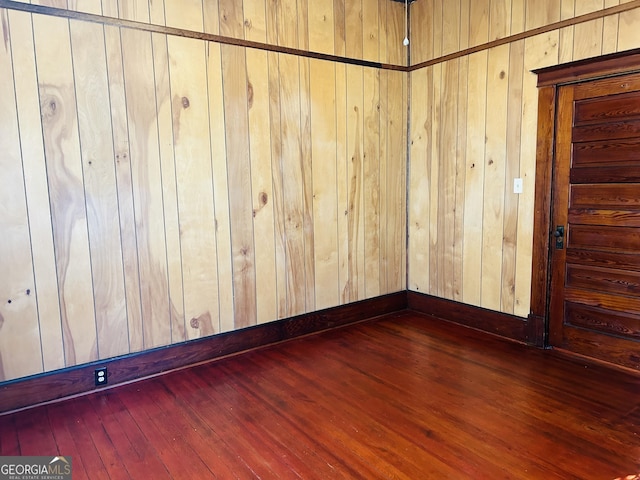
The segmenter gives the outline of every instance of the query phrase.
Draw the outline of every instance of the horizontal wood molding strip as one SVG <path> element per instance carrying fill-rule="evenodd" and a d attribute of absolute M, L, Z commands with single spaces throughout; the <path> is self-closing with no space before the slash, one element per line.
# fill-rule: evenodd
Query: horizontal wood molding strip
<path fill-rule="evenodd" d="M 637 8 L 640 8 L 640 0 L 634 0 L 629 2 L 571 18 L 546 25 L 533 29 L 478 45 L 456 52 L 413 65 L 408 67 L 408 71 L 412 71 L 473 54 L 474 53 L 507 44 L 552 31 L 576 25 L 582 23 L 617 14 Z"/>
<path fill-rule="evenodd" d="M 640 70 L 640 49 L 633 49 L 635 50 L 614 53 L 596 58 L 585 59 L 565 64 L 548 67 L 533 71 L 537 75 L 538 81 L 538 87 L 544 87 L 574 83 L 590 79 L 606 77 L 636 72 Z"/>
<path fill-rule="evenodd" d="M 405 310 L 407 305 L 406 291 L 396 293 L 268 323 L 205 338 L 75 367 L 55 371 L 0 384 L 0 415 L 41 404 L 97 390 L 94 384 L 94 370 L 99 367 L 108 367 L 108 388 L 174 370 L 214 360 L 226 356 L 273 344 L 305 335 L 346 325 Z"/>
<path fill-rule="evenodd" d="M 480 330 L 524 343 L 536 343 L 530 337 L 530 328 L 526 319 L 507 314 L 489 310 L 474 306 L 415 292 L 409 291 L 407 295 L 408 309 L 437 318 Z"/>
<path fill-rule="evenodd" d="M 340 63 L 387 70 L 408 72 L 408 67 L 400 65 L 388 64 L 297 49 L 285 47 L 208 33 L 133 21 L 46 6 L 30 4 L 8 0 L 0 0 L 0 8 L 12 9 L 26 12 L 47 15 L 138 30 L 169 35 L 203 40 L 228 45 L 239 46 L 254 49 Z"/>

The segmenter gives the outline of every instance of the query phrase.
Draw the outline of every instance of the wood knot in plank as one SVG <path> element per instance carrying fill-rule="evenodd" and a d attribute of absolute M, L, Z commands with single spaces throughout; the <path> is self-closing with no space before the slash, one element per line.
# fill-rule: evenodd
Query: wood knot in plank
<path fill-rule="evenodd" d="M 249 80 L 247 83 L 247 96 L 248 108 L 251 109 L 253 104 L 254 94 L 254 89 L 252 84 Z"/>
<path fill-rule="evenodd" d="M 56 117 L 59 113 L 59 103 L 58 98 L 52 95 L 45 95 L 41 101 L 41 116 L 44 121 L 50 120 Z"/>
<path fill-rule="evenodd" d="M 182 97 L 182 100 L 181 98 L 183 108 L 186 109 L 190 107 L 190 102 L 188 98 L 189 97 Z"/>

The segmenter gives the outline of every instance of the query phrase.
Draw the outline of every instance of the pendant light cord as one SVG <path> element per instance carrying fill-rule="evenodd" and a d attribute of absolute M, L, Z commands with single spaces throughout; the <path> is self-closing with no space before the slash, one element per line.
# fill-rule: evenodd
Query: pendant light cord
<path fill-rule="evenodd" d="M 408 0 L 405 0 L 405 36 L 403 41 L 403 45 L 407 46 L 409 45 L 408 30 Z"/>

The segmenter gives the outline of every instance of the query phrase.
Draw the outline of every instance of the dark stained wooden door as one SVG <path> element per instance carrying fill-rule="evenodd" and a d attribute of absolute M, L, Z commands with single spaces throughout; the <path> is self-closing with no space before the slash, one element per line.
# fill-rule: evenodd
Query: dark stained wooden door
<path fill-rule="evenodd" d="M 550 289 L 549 341 L 551 345 L 592 357 L 640 370 L 640 73 L 559 87 L 553 194 L 552 233 L 552 275 Z"/>

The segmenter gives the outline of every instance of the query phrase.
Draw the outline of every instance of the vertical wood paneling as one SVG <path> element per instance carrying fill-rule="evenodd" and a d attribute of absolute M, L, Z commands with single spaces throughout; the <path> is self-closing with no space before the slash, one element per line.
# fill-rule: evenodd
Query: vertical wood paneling
<path fill-rule="evenodd" d="M 251 164 L 249 138 L 249 118 L 250 98 L 245 49 L 228 45 L 220 45 L 224 104 L 225 136 L 229 198 L 230 223 L 233 293 L 235 327 L 244 328 L 257 323 L 256 298 L 255 258 L 253 223 L 253 210 L 251 184 Z M 220 34 L 238 38 L 244 37 L 242 5 L 224 0 L 219 2 L 220 10 Z"/>
<path fill-rule="evenodd" d="M 465 179 L 464 221 L 463 274 L 463 302 L 474 305 L 481 305 L 482 252 L 483 226 L 483 218 L 485 150 L 485 126 L 487 107 L 486 93 L 487 73 L 487 52 L 483 51 L 469 56 L 468 60 L 469 78 L 468 89 L 466 164 Z"/>
<path fill-rule="evenodd" d="M 6 86 L 18 103 L 11 136 L 18 138 L 28 224 L 33 243 L 30 294 L 39 338 L 26 342 L 42 353 L 28 357 L 38 366 L 17 362 L 31 373 L 152 348 L 404 289 L 406 282 L 406 182 L 407 74 L 229 46 L 136 29 L 36 15 L 35 34 L 31 32 L 30 15 L 10 10 L 18 26 L 15 35 L 3 26 L 16 83 Z M 55 6 L 131 20 L 379 61 L 405 64 L 407 49 L 402 45 L 404 7 L 384 0 L 367 0 L 347 5 L 340 0 L 319 2 L 288 0 L 284 2 L 209 0 L 141 2 L 126 0 L 81 3 L 55 2 Z M 15 249 L 20 240 L 0 241 L 3 249 Z M 24 374 L 9 366 L 8 379 Z M 24 345 L 13 338 L 10 345 Z"/>
<path fill-rule="evenodd" d="M 224 45 L 221 48 L 222 60 L 224 103 L 229 193 L 229 205 L 232 211 L 236 213 L 231 219 L 231 231 L 234 293 L 234 308 L 236 319 L 236 327 L 240 328 L 255 324 L 257 320 L 256 307 L 256 292 L 252 194 L 251 187 L 251 163 L 249 147 L 248 96 L 245 50 L 239 47 Z"/>
<path fill-rule="evenodd" d="M 138 351 L 144 348 L 142 333 L 143 329 L 142 306 L 137 248 L 133 190 L 128 133 L 121 38 L 119 28 L 113 27 L 105 27 L 105 47 L 108 76 L 108 91 L 110 103 L 111 127 L 113 138 L 113 160 L 115 167 L 118 207 L 118 214 L 121 243 L 123 271 L 123 276 L 125 287 L 128 339 L 129 351 Z"/>
<path fill-rule="evenodd" d="M 205 46 L 203 42 L 186 38 L 168 37 L 168 44 L 173 121 L 173 133 L 178 191 L 178 204 L 181 236 L 185 314 L 188 339 L 209 335 L 220 331 L 220 322 L 218 306 L 218 286 L 216 237 L 212 181 L 211 150 L 209 135 L 209 103 L 207 93 L 207 76 L 205 58 Z"/>
<path fill-rule="evenodd" d="M 393 292 L 406 288 L 406 166 L 407 143 L 406 139 L 407 131 L 407 111 L 404 107 L 407 101 L 407 77 L 403 72 L 391 71 L 388 77 L 388 118 L 387 127 L 389 131 L 387 169 L 383 174 L 387 180 L 387 263 L 388 269 L 387 292 Z M 398 102 L 398 97 L 401 92 L 402 100 Z"/>
<path fill-rule="evenodd" d="M 68 9 L 71 10 L 99 15 L 102 13 L 102 7 L 101 0 L 68 0 Z"/>
<path fill-rule="evenodd" d="M 214 34 L 219 34 L 219 0 L 203 0 L 203 28 L 204 32 Z M 164 3 L 157 2 L 161 5 Z M 164 7 L 163 12 L 164 14 Z"/>
<path fill-rule="evenodd" d="M 338 218 L 337 223 L 339 269 L 338 275 L 341 304 L 349 302 L 345 297 L 345 292 L 349 292 L 349 234 L 348 190 L 349 186 L 347 164 L 348 153 L 347 146 L 347 120 L 348 116 L 347 89 L 347 67 L 343 64 L 336 64 L 336 74 L 335 78 L 336 90 L 336 140 L 335 144 L 336 152 L 336 177 Z"/>
<path fill-rule="evenodd" d="M 410 250 L 410 288 L 423 291 L 414 280 L 421 275 L 413 269 L 425 271 L 423 255 L 430 255 L 427 293 L 456 299 L 456 271 L 462 272 L 461 299 L 465 302 L 525 317 L 529 314 L 535 162 L 537 103 L 536 79 L 530 70 L 639 46 L 637 36 L 631 39 L 632 24 L 636 29 L 640 19 L 633 19 L 635 10 L 531 37 L 488 51 L 481 51 L 460 59 L 457 86 L 446 80 L 453 73 L 448 62 L 428 67 L 434 74 L 433 85 L 422 86 L 433 94 L 427 134 L 432 140 L 429 177 L 430 199 L 418 208 L 409 203 L 409 241 L 411 249 L 421 248 L 420 252 Z M 429 9 L 432 19 L 426 23 L 437 37 L 450 11 L 460 9 L 460 48 L 481 44 L 491 40 L 617 5 L 619 0 L 592 0 L 585 2 L 570 0 L 551 0 L 539 3 L 528 0 L 490 1 L 478 2 L 434 2 L 427 6 L 413 5 L 413 12 L 423 13 Z M 412 62 L 424 61 L 430 47 L 424 42 L 428 36 L 414 33 Z M 447 170 L 451 160 L 449 131 L 457 129 L 455 163 L 466 163 L 464 175 Z M 425 219 L 429 221 L 427 246 L 416 247 L 411 236 L 419 231 L 417 225 Z M 462 218 L 448 220 L 446 204 L 454 187 L 456 209 L 464 212 Z M 411 110 L 421 111 L 424 98 L 413 83 Z M 458 104 L 457 128 L 447 115 L 445 105 Z M 523 178 L 524 190 L 519 196 L 512 193 L 513 178 Z M 410 198 L 418 198 L 419 181 L 410 176 Z M 439 55 L 439 41 L 434 37 L 432 58 Z M 454 259 L 453 268 L 445 268 L 451 251 Z M 412 147 L 411 160 L 420 159 L 421 154 Z M 449 241 L 453 221 L 454 245 L 452 250 Z M 423 24 L 425 19 L 413 18 L 413 25 Z M 462 258 L 461 270 L 455 262 Z"/>
<path fill-rule="evenodd" d="M 334 0 L 318 0 L 309 2 L 308 6 L 309 30 L 309 50 L 322 53 L 333 54 L 335 50 L 334 45 L 335 38 L 334 27 Z"/>
<path fill-rule="evenodd" d="M 381 39 L 380 28 L 378 4 L 378 0 L 362 0 L 362 13 L 363 35 L 363 59 L 371 61 L 380 61 L 380 43 Z"/>
<path fill-rule="evenodd" d="M 234 329 L 235 317 L 234 313 L 231 233 L 230 218 L 233 213 L 229 207 L 228 166 L 226 156 L 226 127 L 224 115 L 221 45 L 213 43 L 207 43 L 205 47 L 207 62 L 207 77 L 209 124 L 209 132 L 211 155 L 211 166 L 214 208 L 214 214 L 213 225 L 215 233 L 216 262 L 217 266 L 217 297 L 220 327 L 220 331 L 225 332 Z M 183 268 L 189 268 L 189 264 L 183 261 Z M 209 223 L 206 228 L 212 228 Z"/>
<path fill-rule="evenodd" d="M 281 218 L 286 267 L 286 317 L 305 313 L 305 252 L 303 223 L 304 177 L 301 149 L 300 102 L 300 79 L 299 58 L 282 54 L 279 58 L 280 85 L 282 151 L 279 166 L 282 177 L 281 196 L 283 200 Z"/>
<path fill-rule="evenodd" d="M 543 2 L 536 0 L 526 0 L 526 24 L 525 28 L 530 30 L 536 28 L 556 22 L 560 20 L 560 13 L 562 0 L 546 0 Z"/>
<path fill-rule="evenodd" d="M 431 36 L 433 45 L 432 52 L 434 56 L 441 56 L 443 51 L 443 32 L 444 24 L 443 26 L 444 10 L 452 5 L 448 4 L 444 5 L 440 2 L 433 2 L 432 10 L 433 20 L 433 26 L 432 28 L 433 32 Z"/>
<path fill-rule="evenodd" d="M 602 51 L 603 31 L 603 18 L 581 23 L 575 26 L 574 56 L 573 60 L 578 60 L 594 56 L 600 55 Z M 604 8 L 604 0 L 581 0 L 576 3 L 575 14 L 580 15 Z"/>
<path fill-rule="evenodd" d="M 433 12 L 433 8 L 434 2 L 414 2 L 411 6 L 410 24 L 411 60 L 413 65 L 434 57 L 433 52 L 433 37 L 435 22 Z M 462 29 L 466 28 L 464 23 L 461 22 Z M 417 89 L 412 88 L 412 93 Z"/>
<path fill-rule="evenodd" d="M 559 34 L 559 62 L 568 62 L 572 60 L 573 56 L 573 50 L 575 26 L 571 26 L 560 29 Z M 575 0 L 562 0 L 561 7 L 561 21 L 575 17 Z"/>
<path fill-rule="evenodd" d="M 164 5 L 166 24 L 168 26 L 196 31 L 203 31 L 204 27 L 203 0 L 163 0 Z M 133 2 L 136 3 L 143 3 L 141 2 Z"/>
<path fill-rule="evenodd" d="M 387 17 L 387 7 L 389 2 L 385 0 L 378 0 L 379 24 L 378 22 L 380 35 L 379 40 L 379 61 L 384 61 L 388 56 L 388 40 Z"/>
<path fill-rule="evenodd" d="M 468 73 L 468 58 L 462 58 L 457 61 L 459 65 L 458 78 L 458 98 L 456 152 L 455 208 L 455 223 L 453 275 L 453 299 L 461 302 L 463 293 L 464 241 L 463 235 L 465 222 L 463 203 L 465 199 L 465 186 L 467 146 L 467 120 L 468 84 L 469 80 Z"/>
<path fill-rule="evenodd" d="M 518 232 L 517 228 L 518 216 L 518 194 L 513 193 L 512 183 L 514 178 L 520 177 L 520 136 L 522 124 L 522 93 L 524 50 L 524 40 L 510 44 L 509 59 L 507 106 L 506 155 L 504 195 L 504 210 L 501 297 L 501 312 L 514 313 L 516 278 L 516 263 Z"/>
<path fill-rule="evenodd" d="M 510 34 L 511 18 L 511 0 L 492 0 L 490 6 L 490 16 L 489 39 L 493 40 L 506 37 Z"/>
<path fill-rule="evenodd" d="M 301 131 L 300 148 L 303 189 L 302 215 L 303 219 L 304 255 L 305 283 L 305 311 L 315 311 L 315 248 L 313 210 L 313 182 L 311 112 L 310 81 L 310 60 L 306 58 L 300 58 L 299 62 L 300 74 L 300 127 Z M 309 51 L 309 0 L 298 0 L 297 10 L 298 16 L 297 22 L 298 26 L 298 48 Z"/>
<path fill-rule="evenodd" d="M 279 67 L 280 55 L 276 53 L 268 53 L 270 120 L 271 128 L 270 132 L 271 138 L 271 160 L 273 191 L 274 224 L 276 271 L 276 283 L 278 318 L 284 318 L 287 314 L 287 293 L 284 215 L 283 179 L 281 165 L 281 161 L 283 153 L 282 132 Z M 268 29 L 268 34 L 277 35 L 277 31 Z"/>
<path fill-rule="evenodd" d="M 526 16 L 526 0 L 511 0 L 511 34 L 514 35 L 523 32 L 525 28 Z"/>
<path fill-rule="evenodd" d="M 157 4 L 158 7 L 163 7 L 165 2 L 149 2 L 143 1 L 121 0 L 117 0 L 117 10 L 120 18 L 128 20 L 144 22 L 149 22 L 150 17 L 149 4 Z"/>
<path fill-rule="evenodd" d="M 470 32 L 470 20 L 471 0 L 460 0 L 460 48 L 463 49 L 468 48 L 470 44 L 469 40 Z"/>
<path fill-rule="evenodd" d="M 14 59 L 19 58 L 13 65 L 14 82 L 25 189 L 29 219 L 29 227 L 32 240 L 31 246 L 37 306 L 39 318 L 40 338 L 44 370 L 55 370 L 65 366 L 57 276 L 53 237 L 51 213 L 39 102 L 32 23 L 30 14 L 13 11 L 9 11 L 3 26 L 4 31 L 11 40 L 11 52 Z"/>
<path fill-rule="evenodd" d="M 429 210 L 430 192 L 429 161 L 432 120 L 430 112 L 431 104 L 429 95 L 432 91 L 429 87 L 429 77 L 434 69 L 430 67 L 411 72 L 410 80 L 412 87 L 412 98 L 411 119 L 409 187 L 409 197 L 408 205 L 410 221 L 408 230 L 409 268 L 408 288 L 415 291 L 424 292 L 429 291 L 428 283 L 430 276 L 429 264 L 430 252 L 430 237 L 429 233 L 430 221 Z"/>
<path fill-rule="evenodd" d="M 611 15 L 603 18 L 602 48 L 602 54 L 606 54 L 613 53 L 617 51 L 619 23 L 619 15 Z M 619 0 L 605 0 L 605 9 L 620 4 Z"/>
<path fill-rule="evenodd" d="M 363 172 L 363 146 L 362 142 L 363 128 L 363 76 L 362 67 L 354 66 L 347 66 L 346 78 L 347 92 L 347 155 L 348 197 L 346 207 L 348 223 L 348 272 L 349 280 L 343 295 L 345 301 L 355 301 L 362 298 L 364 287 L 364 265 L 363 208 L 362 176 Z"/>
<path fill-rule="evenodd" d="M 461 18 L 460 11 L 460 2 L 451 2 L 443 9 L 442 16 L 442 53 L 445 54 L 451 53 L 459 50 L 460 38 L 460 30 L 461 26 L 460 22 Z"/>
<path fill-rule="evenodd" d="M 340 304 L 338 238 L 337 226 L 339 206 L 337 202 L 337 163 L 336 140 L 337 136 L 336 125 L 336 101 L 335 66 L 329 62 L 312 60 L 310 64 L 310 93 L 312 100 L 311 115 L 313 173 L 313 215 L 315 238 L 315 284 L 325 286 L 315 290 L 315 304 L 318 309 Z M 333 224 L 332 228 L 325 227 Z"/>
<path fill-rule="evenodd" d="M 69 25 L 67 20 L 35 15 L 33 21 L 42 123 L 52 217 L 64 346 L 66 366 L 97 360 L 96 329 L 93 290 L 83 175 L 78 134 L 77 109 L 74 91 Z"/>
<path fill-rule="evenodd" d="M 469 20 L 469 42 L 470 46 L 486 43 L 489 39 L 489 30 L 490 0 L 481 0 L 475 1 L 471 0 Z"/>
<path fill-rule="evenodd" d="M 108 91 L 107 64 L 105 53 L 105 38 L 103 26 L 73 21 L 70 26 L 78 114 L 79 132 L 83 168 L 92 274 L 93 278 L 99 358 L 108 358 L 129 352 L 123 268 L 118 217 L 112 213 L 118 211 L 117 193 L 109 97 L 103 93 Z"/>
<path fill-rule="evenodd" d="M 153 33 L 152 38 L 156 106 L 162 188 L 165 238 L 167 253 L 167 267 L 169 303 L 169 310 L 171 326 L 171 339 L 173 343 L 186 340 L 186 329 L 184 311 L 183 273 L 181 257 L 180 226 L 177 191 L 176 170 L 172 129 L 173 125 L 169 76 L 169 63 L 166 36 Z"/>
<path fill-rule="evenodd" d="M 219 0 L 219 34 L 235 38 L 244 38 L 244 21 L 243 16 L 242 3 L 231 0 Z"/>
<path fill-rule="evenodd" d="M 0 168 L 2 172 L 3 186 L 0 190 L 0 230 L 3 238 L 0 244 L 0 256 L 2 260 L 3 272 L 0 278 L 0 380 L 29 375 L 42 371 L 43 361 L 39 338 L 40 334 L 33 274 L 33 266 L 31 252 L 31 240 L 24 179 L 21 157 L 17 109 L 15 95 L 0 95 Z M 14 92 L 14 83 L 7 11 L 0 11 L 0 23 L 5 43 L 0 48 L 0 68 L 4 74 L 0 78 L 0 87 L 3 92 Z"/>
<path fill-rule="evenodd" d="M 484 198 L 483 219 L 481 305 L 494 310 L 500 310 L 501 302 L 502 266 L 504 217 L 504 206 L 506 147 L 505 142 L 507 127 L 507 109 L 509 46 L 504 45 L 489 50 L 487 71 L 488 85 L 487 93 L 488 103 L 486 123 L 484 192 L 492 192 Z"/>
<path fill-rule="evenodd" d="M 637 48 L 639 43 L 638 36 L 638 26 L 640 23 L 640 8 L 632 10 L 619 14 L 618 46 L 617 51 L 623 51 L 628 49 Z"/>
<path fill-rule="evenodd" d="M 334 37 L 334 54 L 340 56 L 345 56 L 346 48 L 346 37 L 345 4 L 342 0 L 333 0 Z"/>
<path fill-rule="evenodd" d="M 300 68 L 300 126 L 301 130 L 300 149 L 303 189 L 303 201 L 302 205 L 304 250 L 305 287 L 305 311 L 315 311 L 315 271 L 314 252 L 315 248 L 313 214 L 313 201 L 312 144 L 311 120 L 310 73 L 309 59 L 301 58 L 299 62 Z"/>
<path fill-rule="evenodd" d="M 165 239 L 161 173 L 155 95 L 154 73 L 151 40 L 151 34 L 127 29 L 123 29 L 121 33 L 122 37 L 123 64 L 129 133 L 128 140 L 130 152 L 131 175 L 136 231 L 136 243 L 138 258 L 143 319 L 141 332 L 131 332 L 135 345 L 141 337 L 144 349 L 170 343 L 170 319 L 168 298 L 167 255 Z"/>
<path fill-rule="evenodd" d="M 379 156 L 381 181 L 380 184 L 380 213 L 381 217 L 379 239 L 380 237 L 380 289 L 381 293 L 387 293 L 389 290 L 389 275 L 390 269 L 389 262 L 387 233 L 389 228 L 388 221 L 388 198 L 387 175 L 389 148 L 389 131 L 387 127 L 387 123 L 389 114 L 389 105 L 388 101 L 389 95 L 389 72 L 385 70 L 380 72 L 380 96 L 381 100 L 380 113 L 380 134 L 379 138 L 380 158 Z"/>
<path fill-rule="evenodd" d="M 364 69 L 363 137 L 363 229 L 364 251 L 364 277 L 365 285 L 364 298 L 371 298 L 380 294 L 380 239 L 379 235 L 380 227 L 380 184 L 381 180 L 380 167 L 379 139 L 380 131 L 380 100 L 379 83 L 380 71 L 371 69 Z"/>
<path fill-rule="evenodd" d="M 32 37 L 28 15 L 14 12 L 18 31 L 9 33 L 17 114 L 30 235 L 43 240 L 33 244 L 33 272 L 45 370 L 87 361 L 110 350 L 133 351 L 232 329 L 306 311 L 401 289 L 406 285 L 407 74 L 300 59 L 294 56 L 229 47 L 235 54 L 222 57 L 220 44 L 74 22 L 72 33 L 67 21 L 35 15 L 36 29 Z M 531 69 L 585 56 L 637 47 L 637 10 L 562 31 L 546 33 L 500 50 L 476 54 L 413 74 L 412 112 L 412 153 L 429 182 L 425 192 L 423 179 L 409 178 L 410 196 L 422 200 L 410 208 L 409 241 L 412 249 L 426 242 L 424 251 L 409 251 L 409 286 L 524 316 L 528 314 L 535 137 L 537 91 Z M 405 64 L 403 3 L 365 0 L 348 5 L 340 0 L 309 1 L 211 0 L 140 2 L 102 1 L 102 14 L 349 56 Z M 579 5 L 572 0 L 550 0 L 541 4 L 528 0 L 415 2 L 412 12 L 429 12 L 431 19 L 413 17 L 413 62 L 615 4 L 616 0 L 599 0 Z M 127 348 L 109 324 L 118 308 L 126 312 Z M 97 3 L 63 2 L 58 7 L 96 11 Z M 60 98 L 39 117 L 40 94 Z M 524 194 L 510 194 L 513 175 L 524 178 Z M 112 268 L 121 271 L 115 290 L 103 290 L 105 278 L 115 279 Z M 97 98 L 95 119 L 85 114 L 90 98 Z M 93 241 L 105 226 L 104 244 Z M 426 273 L 412 271 L 427 261 Z M 120 299 L 101 307 L 106 298 Z"/>
<path fill-rule="evenodd" d="M 244 22 L 244 38 L 254 41 L 262 42 L 266 42 L 266 8 L 264 0 L 243 0 Z"/>
<path fill-rule="evenodd" d="M 443 295 L 447 298 L 453 298 L 455 277 L 455 250 L 456 240 L 455 236 L 456 218 L 456 189 L 457 127 L 458 102 L 457 88 L 443 88 L 442 102 L 439 121 L 441 125 L 440 134 L 441 156 L 441 165 L 439 169 L 441 176 L 441 181 L 438 189 L 441 195 L 442 203 L 438 213 L 442 219 L 440 223 L 444 228 L 440 229 L 442 237 L 443 271 Z M 442 69 L 442 81 L 443 87 L 449 85 L 455 87 L 458 83 L 458 60 L 445 62 Z"/>
<path fill-rule="evenodd" d="M 384 62 L 399 65 L 407 65 L 407 49 L 403 44 L 403 40 L 405 36 L 405 14 L 404 5 L 399 2 L 387 2 L 387 6 L 386 27 L 387 31 L 385 36 L 386 42 L 386 49 L 387 53 L 386 60 L 382 56 L 381 59 Z M 350 24 L 346 27 L 350 28 Z"/>
<path fill-rule="evenodd" d="M 531 287 L 530 282 L 532 267 L 531 261 L 532 255 L 533 223 L 534 207 L 536 156 L 536 141 L 538 102 L 537 78 L 531 71 L 539 61 L 546 59 L 544 53 L 548 48 L 548 43 L 530 43 L 526 39 L 524 48 L 523 59 L 524 70 L 523 74 L 522 113 L 522 127 L 520 137 L 520 176 L 523 180 L 523 193 L 518 196 L 518 216 L 517 233 L 518 231 L 516 266 L 516 279 L 521 280 L 516 282 L 514 314 L 524 317 L 529 314 L 530 308 Z"/>
<path fill-rule="evenodd" d="M 247 57 L 247 72 L 249 84 L 249 122 L 253 215 L 253 225 L 255 249 L 256 301 L 257 323 L 264 323 L 278 318 L 276 280 L 273 185 L 271 179 L 271 139 L 270 132 L 268 60 L 268 53 L 248 49 L 246 53 Z"/>
<path fill-rule="evenodd" d="M 352 58 L 362 58 L 363 48 L 363 27 L 362 4 L 363 0 L 351 0 L 345 2 L 346 41 L 346 56 Z"/>
<path fill-rule="evenodd" d="M 440 212 L 440 206 L 441 200 L 440 196 L 441 176 L 441 157 L 439 153 L 441 146 L 441 128 L 440 117 L 441 113 L 442 71 L 442 64 L 433 65 L 432 83 L 430 85 L 432 105 L 431 112 L 431 138 L 429 161 L 430 171 L 429 177 L 432 187 L 430 191 L 429 216 L 432 220 L 430 226 L 430 291 L 437 292 L 438 295 L 443 295 L 444 262 L 443 243 L 444 230 L 440 230 L 444 219 Z"/>
<path fill-rule="evenodd" d="M 297 0 L 278 0 L 273 2 L 275 12 L 277 20 L 277 28 L 278 40 L 277 45 L 290 48 L 298 48 L 298 23 Z"/>

